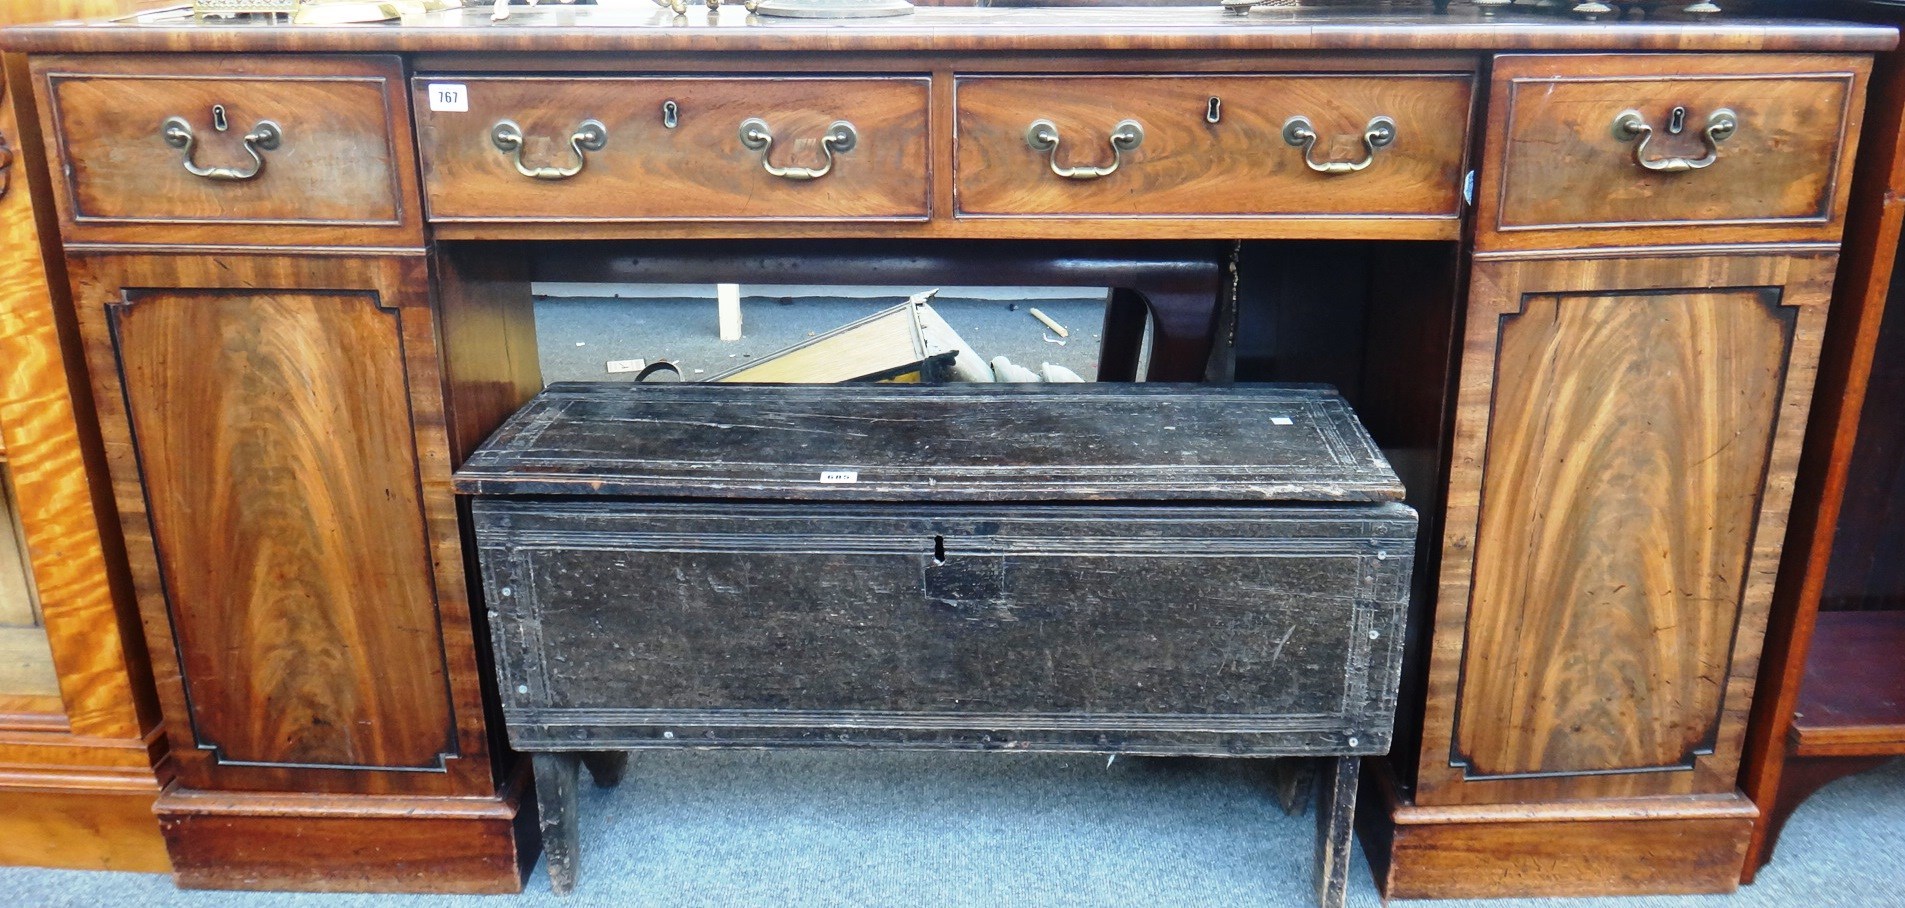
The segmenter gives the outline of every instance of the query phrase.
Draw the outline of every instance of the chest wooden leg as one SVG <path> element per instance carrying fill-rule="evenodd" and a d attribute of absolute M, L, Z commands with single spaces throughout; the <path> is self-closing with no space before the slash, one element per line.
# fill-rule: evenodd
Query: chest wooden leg
<path fill-rule="evenodd" d="M 576 821 L 577 787 L 582 756 L 572 753 L 535 753 L 532 758 L 539 811 L 539 822 L 552 890 L 558 895 L 570 893 L 575 886 L 579 848 Z"/>
<path fill-rule="evenodd" d="M 1352 833 L 1360 760 L 1357 756 L 1344 756 L 1325 761 L 1316 783 L 1317 848 L 1314 869 L 1315 884 L 1319 908 L 1341 908 L 1345 903 L 1352 849 Z"/>

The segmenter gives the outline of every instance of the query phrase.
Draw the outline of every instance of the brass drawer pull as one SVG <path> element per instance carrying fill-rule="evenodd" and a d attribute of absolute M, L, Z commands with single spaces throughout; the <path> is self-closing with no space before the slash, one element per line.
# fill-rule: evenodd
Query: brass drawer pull
<path fill-rule="evenodd" d="M 825 163 L 818 169 L 803 167 L 773 165 L 770 156 L 774 137 L 768 124 L 760 118 L 749 118 L 740 124 L 739 135 L 742 145 L 747 149 L 760 152 L 762 166 L 767 173 L 778 178 L 799 181 L 809 181 L 827 176 L 834 169 L 835 155 L 850 152 L 857 144 L 857 132 L 851 123 L 843 120 L 836 121 L 829 126 L 821 141 L 821 148 Z"/>
<path fill-rule="evenodd" d="M 593 118 L 583 121 L 571 134 L 569 142 L 574 154 L 575 164 L 565 167 L 546 166 L 533 168 L 525 165 L 522 158 L 525 142 L 521 128 L 513 121 L 505 120 L 498 123 L 491 129 L 491 139 L 496 148 L 509 155 L 517 171 L 524 176 L 540 180 L 552 181 L 569 179 L 582 173 L 586 166 L 588 152 L 602 150 L 609 140 L 606 126 Z"/>
<path fill-rule="evenodd" d="M 1311 155 L 1319 137 L 1311 121 L 1302 116 L 1293 116 L 1283 125 L 1282 136 L 1287 145 L 1301 148 L 1304 163 L 1315 172 L 1332 175 L 1358 172 L 1368 167 L 1375 159 L 1378 150 L 1394 143 L 1398 129 L 1394 120 L 1386 116 L 1376 116 L 1369 121 L 1363 132 L 1362 139 L 1366 153 L 1359 162 L 1317 162 Z"/>
<path fill-rule="evenodd" d="M 1142 126 L 1134 120 L 1127 119 L 1118 123 L 1109 134 L 1108 140 L 1113 152 L 1113 162 L 1104 166 L 1075 166 L 1063 167 L 1056 161 L 1061 138 L 1056 126 L 1050 120 L 1040 119 L 1030 124 L 1025 135 L 1026 144 L 1035 151 L 1048 153 L 1048 166 L 1054 174 L 1063 178 L 1082 180 L 1102 178 L 1116 172 L 1121 164 L 1121 153 L 1139 148 L 1144 138 Z"/>
<path fill-rule="evenodd" d="M 196 138 L 193 129 L 184 118 L 175 116 L 167 119 L 162 125 L 162 135 L 167 145 L 183 151 L 183 168 L 194 176 L 219 181 L 247 181 L 256 178 L 265 168 L 265 159 L 262 152 L 278 149 L 284 136 L 281 127 L 269 120 L 261 121 L 242 137 L 243 147 L 253 162 L 249 168 L 203 167 L 194 162 L 194 152 Z"/>
<path fill-rule="evenodd" d="M 1655 131 L 1637 110 L 1627 110 L 1617 115 L 1613 124 L 1613 135 L 1623 143 L 1639 139 L 1633 150 L 1634 161 L 1641 167 L 1652 172 L 1675 173 L 1703 169 L 1711 166 L 1719 160 L 1719 144 L 1730 138 L 1738 129 L 1738 117 L 1731 109 L 1721 108 L 1710 114 L 1701 135 L 1706 151 L 1703 157 L 1696 159 L 1682 157 L 1648 158 L 1644 153 Z M 1684 109 L 1676 108 L 1676 121 L 1684 118 Z"/>

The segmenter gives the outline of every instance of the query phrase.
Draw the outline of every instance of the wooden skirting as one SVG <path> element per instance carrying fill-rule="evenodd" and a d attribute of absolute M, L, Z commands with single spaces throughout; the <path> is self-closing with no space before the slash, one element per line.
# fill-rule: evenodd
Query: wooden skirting
<path fill-rule="evenodd" d="M 166 873 L 172 868 L 152 809 L 160 788 L 149 765 L 125 767 L 33 766 L 0 764 L 0 865 Z M 136 757 L 144 758 L 143 749 L 136 749 Z"/>
<path fill-rule="evenodd" d="M 318 795 L 189 791 L 169 786 L 155 806 L 180 888 L 344 892 L 517 894 L 540 853 L 533 798 L 524 774 L 494 798 Z"/>
<path fill-rule="evenodd" d="M 1366 760 L 1358 831 L 1384 899 L 1561 897 L 1726 893 L 1735 891 L 1757 808 L 1741 795 L 1649 797 L 1538 804 L 1420 807 L 1400 799 L 1386 760 Z"/>

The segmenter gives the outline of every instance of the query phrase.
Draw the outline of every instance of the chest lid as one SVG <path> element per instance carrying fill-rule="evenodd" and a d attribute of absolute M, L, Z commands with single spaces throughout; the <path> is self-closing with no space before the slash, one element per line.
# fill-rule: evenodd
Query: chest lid
<path fill-rule="evenodd" d="M 700 384 L 561 383 L 550 386 L 510 418 L 456 473 L 456 491 L 485 496 L 653 497 L 860 501 L 996 501 L 1165 500 L 1359 502 L 1401 500 L 1403 486 L 1344 400 L 1330 387 L 1281 385 L 1231 386 L 1096 384 L 915 385 L 867 384 L 817 386 Z"/>

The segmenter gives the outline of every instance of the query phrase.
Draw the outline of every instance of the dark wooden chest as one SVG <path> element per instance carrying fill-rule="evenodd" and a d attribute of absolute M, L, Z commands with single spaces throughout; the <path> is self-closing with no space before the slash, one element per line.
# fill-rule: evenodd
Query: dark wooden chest
<path fill-rule="evenodd" d="M 1318 388 L 1202 389 L 1135 386 L 938 388 L 554 386 L 509 422 L 458 474 L 459 489 L 477 495 L 473 510 L 510 740 L 528 749 L 599 749 L 700 744 L 861 744 L 1230 755 L 1381 753 L 1388 746 L 1415 521 L 1388 466 L 1335 392 Z"/>

